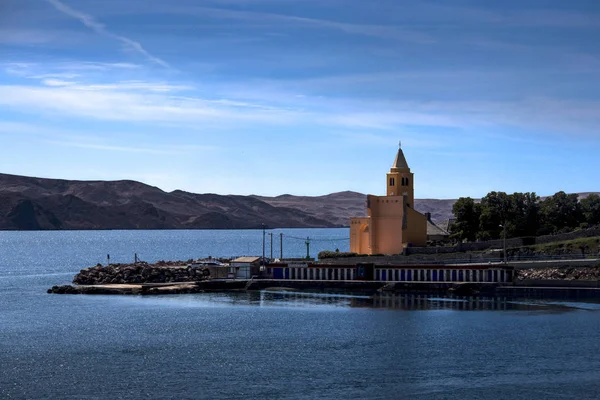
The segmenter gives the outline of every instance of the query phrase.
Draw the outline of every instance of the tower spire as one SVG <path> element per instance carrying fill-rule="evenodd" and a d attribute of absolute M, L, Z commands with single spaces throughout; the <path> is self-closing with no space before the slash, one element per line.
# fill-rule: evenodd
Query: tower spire
<path fill-rule="evenodd" d="M 401 143 L 401 141 L 399 141 L 399 146 L 398 151 L 391 169 L 391 172 L 410 172 L 410 169 L 408 165 L 402 150 Z"/>

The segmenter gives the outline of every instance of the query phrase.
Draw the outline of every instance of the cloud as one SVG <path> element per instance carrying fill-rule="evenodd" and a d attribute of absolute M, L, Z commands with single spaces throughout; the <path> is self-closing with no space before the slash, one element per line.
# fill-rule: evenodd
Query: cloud
<path fill-rule="evenodd" d="M 71 86 L 73 90 L 92 91 L 137 91 L 160 92 L 164 92 L 185 91 L 193 89 L 193 86 L 179 85 L 174 85 L 158 82 L 132 81 L 121 81 L 113 83 L 101 84 L 76 84 L 73 82 L 66 82 L 58 80 L 44 80 L 41 82 L 48 86 Z"/>
<path fill-rule="evenodd" d="M 75 84 L 75 82 L 56 79 L 44 79 L 43 78 L 42 83 L 47 86 L 71 86 Z"/>
<path fill-rule="evenodd" d="M 28 138 L 42 143 L 66 147 L 115 152 L 177 155 L 219 150 L 217 146 L 205 144 L 200 145 L 188 143 L 174 143 L 172 139 L 166 144 L 159 146 L 128 145 L 122 142 L 123 138 L 129 138 L 129 142 L 136 142 L 131 136 L 131 132 L 121 133 L 111 131 L 102 133 L 95 131 L 88 131 L 78 132 L 63 128 L 54 128 L 41 124 L 6 121 L 1 121 L 0 126 L 0 135 L 11 135 L 17 138 L 24 139 Z M 113 138 L 111 142 L 109 136 Z"/>
<path fill-rule="evenodd" d="M 123 36 L 112 33 L 106 29 L 104 25 L 96 21 L 93 17 L 73 9 L 65 4 L 58 0 L 45 0 L 57 9 L 65 14 L 77 19 L 83 24 L 98 34 L 104 36 L 120 41 L 133 50 L 144 56 L 149 60 L 165 68 L 170 68 L 169 64 L 159 58 L 152 55 L 138 42 Z"/>
<path fill-rule="evenodd" d="M 112 73 L 114 78 L 114 73 L 119 72 L 127 72 L 136 70 L 140 68 L 138 64 L 126 63 L 92 62 L 50 62 L 42 64 L 23 62 L 5 62 L 0 64 L 6 73 L 15 76 L 36 79 L 50 79 L 54 78 L 61 79 L 72 79 L 81 76 L 83 72 L 87 74 L 94 73 Z"/>
<path fill-rule="evenodd" d="M 345 131 L 333 132 L 333 134 L 342 138 L 349 142 L 363 146 L 375 146 L 390 147 L 398 144 L 400 140 L 403 146 L 414 148 L 433 148 L 442 147 L 447 144 L 447 140 L 442 140 L 442 138 L 419 134 L 405 130 L 400 131 L 395 131 L 384 135 L 361 131 Z"/>
<path fill-rule="evenodd" d="M 263 12 L 243 11 L 219 8 L 207 7 L 192 7 L 188 8 L 173 8 L 165 9 L 164 12 L 174 13 L 195 14 L 219 18 L 233 19 L 252 22 L 271 22 L 309 26 L 320 28 L 332 29 L 352 34 L 405 41 L 414 43 L 427 44 L 435 43 L 436 39 L 430 35 L 416 30 L 390 25 L 364 24 L 358 24 L 334 21 L 330 20 Z"/>
<path fill-rule="evenodd" d="M 86 149 L 115 152 L 134 153 L 172 155 L 191 153 L 195 153 L 199 151 L 204 151 L 214 150 L 217 148 L 213 146 L 161 146 L 160 148 L 118 145 L 101 143 L 97 143 L 85 141 L 73 141 L 51 140 L 44 140 L 45 143 L 68 147 Z"/>
<path fill-rule="evenodd" d="M 324 89 L 328 79 L 314 79 L 290 81 L 255 81 L 237 84 L 222 82 L 198 83 L 199 88 L 176 82 L 147 80 L 122 80 L 118 78 L 147 75 L 137 65 L 114 63 L 56 63 L 46 66 L 15 62 L 2 65 L 21 76 L 42 81 L 37 84 L 0 84 L 0 108 L 33 115 L 104 121 L 114 121 L 144 125 L 158 124 L 162 127 L 211 130 L 242 129 L 268 125 L 287 125 L 296 128 L 309 126 L 327 129 L 340 128 L 356 133 L 368 131 L 387 137 L 389 132 L 410 132 L 415 126 L 447 130 L 447 135 L 456 135 L 461 131 L 479 132 L 483 135 L 498 134 L 498 129 L 506 129 L 510 135 L 520 135 L 516 129 L 566 135 L 574 134 L 592 137 L 600 124 L 600 102 L 590 99 L 576 100 L 547 96 L 521 96 L 499 97 L 493 100 L 464 100 L 465 96 L 448 97 L 444 100 L 401 100 L 377 92 L 368 98 Z M 399 83 L 406 91 L 408 83 L 431 81 L 438 87 L 446 81 L 465 81 L 463 76 L 485 80 L 490 75 L 498 83 L 506 72 L 480 73 L 476 71 L 425 71 L 416 73 L 409 72 L 351 75 L 332 80 L 334 86 L 347 88 L 355 84 L 358 90 L 366 85 L 372 88 L 378 79 L 390 87 Z"/>
<path fill-rule="evenodd" d="M 17 45 L 36 45 L 49 43 L 55 41 L 57 37 L 62 36 L 61 34 L 45 30 L 9 29 L 0 29 L 0 44 Z"/>
<path fill-rule="evenodd" d="M 296 119 L 300 116 L 289 111 L 275 108 L 262 109 L 242 105 L 245 103 L 238 103 L 234 106 L 208 99 L 189 97 L 174 97 L 159 92 L 124 90 L 109 87 L 102 90 L 87 89 L 83 86 L 53 86 L 43 87 L 20 85 L 0 85 L 0 105 L 35 113 L 64 115 L 77 118 L 90 118 L 107 121 L 154 122 L 188 123 L 193 122 L 219 123 L 221 125 L 228 125 L 237 121 L 252 121 L 256 123 L 275 123 L 290 122 L 291 118 Z"/>

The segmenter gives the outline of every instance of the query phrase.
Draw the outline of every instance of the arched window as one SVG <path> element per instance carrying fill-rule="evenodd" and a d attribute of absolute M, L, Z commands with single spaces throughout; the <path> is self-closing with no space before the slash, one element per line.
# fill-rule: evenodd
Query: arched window
<path fill-rule="evenodd" d="M 407 186 L 409 186 L 409 178 L 405 178 L 406 187 Z"/>
<path fill-rule="evenodd" d="M 392 177 L 393 178 L 389 178 L 389 186 L 395 186 L 395 179 Z"/>

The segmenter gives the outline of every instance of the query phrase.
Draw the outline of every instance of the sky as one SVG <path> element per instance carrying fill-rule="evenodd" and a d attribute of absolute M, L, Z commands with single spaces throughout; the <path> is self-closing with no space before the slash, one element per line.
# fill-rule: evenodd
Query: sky
<path fill-rule="evenodd" d="M 278 195 L 319 195 L 346 190 L 385 195 L 385 175 L 394 160 L 399 141 L 414 175 L 415 198 L 482 197 L 490 191 L 552 193 L 600 191 L 600 2 L 596 0 L 439 0 L 433 1 L 369 0 L 0 0 L 0 172 L 41 177 L 90 180 L 134 179 L 170 191 L 178 189 L 199 193 Z"/>

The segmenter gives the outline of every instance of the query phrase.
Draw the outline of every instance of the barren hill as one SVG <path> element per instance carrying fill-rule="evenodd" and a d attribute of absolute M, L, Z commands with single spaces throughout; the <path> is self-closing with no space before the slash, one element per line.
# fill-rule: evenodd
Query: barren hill
<path fill-rule="evenodd" d="M 155 187 L 131 180 L 109 181 L 81 181 L 38 178 L 0 174 L 0 229 L 24 230 L 53 229 L 234 229 L 259 228 L 263 225 L 270 228 L 333 227 L 348 226 L 350 217 L 366 215 L 366 195 L 349 191 L 334 193 L 322 196 L 297 196 L 286 194 L 274 197 L 206 194 L 195 194 L 179 190 L 167 192 Z M 422 213 L 431 212 L 433 221 L 442 222 L 452 217 L 452 206 L 456 200 L 415 199 L 415 208 Z M 580 197 L 584 197 L 590 193 L 579 193 Z"/>
<path fill-rule="evenodd" d="M 179 191 L 168 193 L 158 188 L 133 181 L 74 181 L 37 178 L 0 174 L 0 229 L 14 229 L 18 230 L 33 229 L 216 229 L 259 228 L 264 224 L 268 227 L 335 227 L 335 223 L 312 216 L 297 209 L 273 206 L 250 196 L 225 196 L 214 194 L 196 194 Z"/>
<path fill-rule="evenodd" d="M 316 196 L 312 197 L 304 196 L 293 196 L 287 194 L 275 197 L 267 197 L 253 196 L 276 207 L 284 206 L 283 207 L 295 208 L 315 217 L 325 219 L 339 225 L 348 226 L 350 217 L 357 217 L 366 216 L 366 195 L 357 192 L 345 191 L 322 196 Z M 456 200 L 419 199 L 415 199 L 415 209 L 423 213 L 430 212 L 434 221 L 443 221 L 452 218 L 452 207 Z"/>

